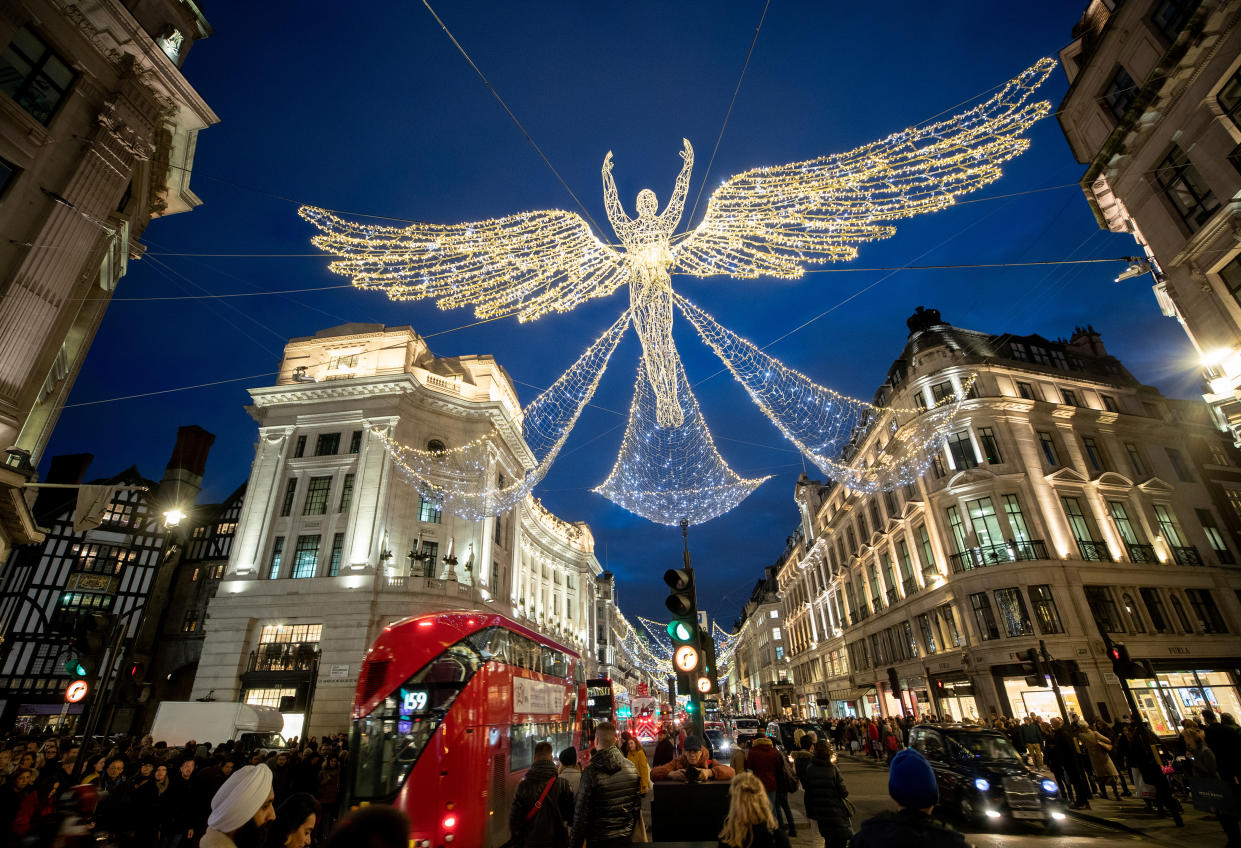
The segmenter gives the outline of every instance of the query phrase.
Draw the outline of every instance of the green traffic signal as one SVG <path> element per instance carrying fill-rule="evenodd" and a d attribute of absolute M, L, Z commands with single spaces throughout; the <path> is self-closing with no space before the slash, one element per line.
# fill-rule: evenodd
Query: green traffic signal
<path fill-rule="evenodd" d="M 674 620 L 668 624 L 666 629 L 670 637 L 674 642 L 683 643 L 687 642 L 693 639 L 694 635 L 694 629 L 690 623 L 682 620 Z"/>
<path fill-rule="evenodd" d="M 85 668 L 77 658 L 71 658 L 65 665 L 65 669 L 69 674 L 79 678 L 84 677 L 87 672 Z"/>

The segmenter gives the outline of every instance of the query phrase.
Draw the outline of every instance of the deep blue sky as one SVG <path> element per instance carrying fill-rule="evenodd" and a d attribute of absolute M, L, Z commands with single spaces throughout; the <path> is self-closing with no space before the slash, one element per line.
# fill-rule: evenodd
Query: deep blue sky
<path fill-rule="evenodd" d="M 296 216 L 296 201 L 399 218 L 451 223 L 530 209 L 576 207 L 420 3 L 307 4 L 212 2 L 204 7 L 217 33 L 194 47 L 183 70 L 223 122 L 200 134 L 192 184 L 205 205 L 190 213 L 153 222 L 144 238 L 150 257 L 131 264 L 118 299 L 339 285 L 323 257 L 227 258 L 228 253 L 307 254 L 311 229 Z M 689 137 L 697 150 L 695 196 L 764 3 L 440 2 L 437 10 L 596 219 L 604 221 L 598 169 L 606 151 L 614 150 L 618 186 L 627 209 L 640 188 L 651 185 L 664 202 L 678 169 L 680 138 Z M 774 0 L 710 176 L 710 187 L 739 170 L 847 150 L 931 117 L 991 88 L 1065 45 L 1086 1 L 854 4 Z M 1171 394 L 1191 398 L 1197 388 L 1188 343 L 1175 321 L 1161 317 L 1146 278 L 1114 285 L 1120 265 L 1083 265 L 1057 269 L 913 271 L 896 274 L 770 349 L 773 354 L 837 390 L 869 399 L 907 337 L 904 319 L 919 305 L 937 307 L 950 323 L 986 331 L 1063 336 L 1089 322 L 1137 376 Z M 432 303 L 392 303 L 377 293 L 340 291 L 219 301 L 113 302 L 70 399 L 71 404 L 273 372 L 285 340 L 350 320 L 406 324 L 427 335 L 470 323 L 469 311 L 440 312 Z M 1003 262 L 1120 256 L 1136 252 L 1132 239 L 1099 231 L 1076 183 L 1081 174 L 1053 117 L 1033 128 L 1031 150 L 974 197 L 1018 196 L 966 204 L 900 225 L 895 238 L 864 246 L 855 267 Z M 802 461 L 728 377 L 699 385 L 697 395 L 723 455 L 740 474 L 776 474 L 736 510 L 690 532 L 702 603 L 728 627 L 764 566 L 775 561 L 798 518 L 790 495 Z M 47 453 L 94 452 L 94 475 L 111 474 L 131 464 L 158 478 L 179 424 L 198 423 L 218 436 L 208 466 L 205 497 L 219 500 L 247 478 L 256 428 L 242 407 L 261 378 L 151 397 L 66 408 Z M 618 575 L 625 611 L 663 618 L 662 570 L 679 562 L 679 530 L 648 524 L 589 491 L 608 474 L 623 431 L 623 416 L 591 408 L 537 494 L 560 516 L 591 523 L 601 560 Z M 628 303 L 622 293 L 525 326 L 510 319 L 429 339 L 439 355 L 493 353 L 517 381 L 524 402 L 555 378 Z M 675 286 L 733 330 L 762 345 L 886 276 L 859 272 L 810 275 L 798 282 L 675 279 Z M 638 345 L 628 336 L 594 399 L 597 405 L 623 413 L 631 395 Z M 677 338 L 692 383 L 719 369 L 712 356 L 678 317 Z M 1067 84 L 1058 68 L 1043 91 L 1057 105 Z"/>

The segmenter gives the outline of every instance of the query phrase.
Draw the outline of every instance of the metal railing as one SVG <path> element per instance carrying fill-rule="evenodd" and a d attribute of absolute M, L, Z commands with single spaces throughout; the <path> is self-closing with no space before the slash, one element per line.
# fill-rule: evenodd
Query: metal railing
<path fill-rule="evenodd" d="M 897 590 L 895 586 L 887 588 L 886 593 L 886 597 L 889 606 L 896 604 L 900 598 Z"/>
<path fill-rule="evenodd" d="M 1047 549 L 1043 540 L 1028 540 L 1026 541 L 1008 541 L 999 545 L 973 547 L 964 552 L 952 554 L 950 558 L 951 569 L 955 574 L 978 568 L 1013 562 L 1048 558 Z"/>
<path fill-rule="evenodd" d="M 1084 540 L 1078 540 L 1077 544 L 1082 557 L 1085 561 L 1114 561 L 1106 543 L 1098 541 Z"/>
<path fill-rule="evenodd" d="M 912 596 L 918 592 L 920 587 L 918 585 L 916 581 L 913 577 L 908 577 L 903 582 L 904 593 L 906 597 Z"/>
<path fill-rule="evenodd" d="M 1195 546 L 1170 546 L 1174 561 L 1178 564 L 1193 565 L 1204 565 L 1205 562 Z"/>
<path fill-rule="evenodd" d="M 1126 543 L 1129 560 L 1133 563 L 1156 563 L 1158 560 L 1153 546 L 1145 544 L 1132 544 Z"/>
<path fill-rule="evenodd" d="M 313 670 L 319 649 L 319 643 L 275 643 L 261 645 L 255 650 L 251 652 L 247 670 L 263 672 L 292 672 Z"/>

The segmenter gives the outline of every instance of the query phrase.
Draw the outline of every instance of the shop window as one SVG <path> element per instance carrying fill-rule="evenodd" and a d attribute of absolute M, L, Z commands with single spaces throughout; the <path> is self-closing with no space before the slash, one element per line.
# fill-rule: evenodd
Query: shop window
<path fill-rule="evenodd" d="M 999 639 L 999 631 L 989 599 L 984 591 L 970 595 L 971 606 L 975 617 L 975 621 L 980 634 L 980 638 L 984 641 Z"/>
<path fill-rule="evenodd" d="M 1173 631 L 1164 603 L 1157 589 L 1151 588 L 1140 588 L 1139 594 L 1145 606 L 1153 628 L 1156 633 L 1169 633 Z"/>
<path fill-rule="evenodd" d="M 1208 634 L 1226 634 L 1228 630 L 1221 616 L 1210 591 L 1205 589 L 1184 589 L 1186 595 L 1197 619 L 1202 632 Z"/>
<path fill-rule="evenodd" d="M 1208 221 L 1219 208 L 1219 202 L 1185 152 L 1174 144 L 1155 170 L 1155 178 L 1172 208 L 1190 231 L 1195 231 Z"/>
<path fill-rule="evenodd" d="M 1105 586 L 1084 586 L 1087 603 L 1100 629 L 1109 633 L 1122 633 L 1126 632 L 1124 623 L 1121 618 L 1110 589 Z"/>
<path fill-rule="evenodd" d="M 1040 632 L 1044 635 L 1060 634 L 1064 631 L 1050 585 L 1041 584 L 1029 586 L 1029 593 Z"/>
<path fill-rule="evenodd" d="M 1016 587 L 1010 587 L 995 590 L 994 594 L 997 608 L 1007 636 L 1012 637 L 1034 635 L 1034 630 L 1027 611 L 1020 589 Z"/>
<path fill-rule="evenodd" d="M 1140 634 L 1146 632 L 1146 628 L 1139 609 L 1132 596 L 1128 593 L 1124 593 L 1122 597 L 1122 602 L 1130 633 Z"/>

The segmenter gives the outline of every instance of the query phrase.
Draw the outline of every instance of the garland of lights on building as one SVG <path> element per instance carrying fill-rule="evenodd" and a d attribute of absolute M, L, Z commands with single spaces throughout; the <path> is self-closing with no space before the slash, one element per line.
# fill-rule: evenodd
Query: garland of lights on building
<path fill-rule="evenodd" d="M 862 492 L 894 488 L 922 475 L 957 412 L 965 391 L 934 411 L 883 410 L 824 389 L 725 329 L 700 309 L 672 292 L 671 275 L 800 278 L 810 264 L 853 260 L 860 244 L 894 234 L 893 221 L 940 210 L 1000 177 L 1000 165 L 1029 148 L 1025 132 L 1051 108 L 1030 98 L 1055 65 L 1045 58 L 1007 83 L 990 99 L 943 121 L 914 127 L 845 153 L 747 171 L 726 180 L 711 196 L 700 224 L 676 237 L 693 166 L 693 148 L 685 140 L 673 195 L 662 213 L 650 188 L 638 193 L 635 219 L 624 213 L 614 184 L 610 151 L 603 164 L 604 203 L 620 245 L 604 243 L 578 214 L 557 210 L 535 211 L 472 223 L 388 226 L 351 222 L 325 209 L 304 205 L 298 213 L 320 231 L 311 242 L 337 258 L 328 266 L 359 288 L 384 291 L 392 300 L 434 299 L 441 309 L 472 306 L 481 319 L 512 316 L 526 322 L 629 287 L 630 309 L 523 416 L 523 434 L 534 438 L 535 464 L 529 469 L 506 468 L 494 433 L 451 451 L 431 454 L 382 437 L 397 466 L 419 491 L 469 519 L 508 511 L 542 479 L 595 388 L 631 317 L 642 345 L 642 360 L 625 436 L 612 474 L 594 491 L 658 524 L 701 523 L 735 507 L 766 478 L 741 479 L 720 458 L 690 390 L 672 336 L 673 305 L 684 314 L 777 428 L 830 477 Z M 860 463 L 854 453 L 866 441 L 878 449 Z M 871 440 L 877 426 L 887 435 Z"/>

